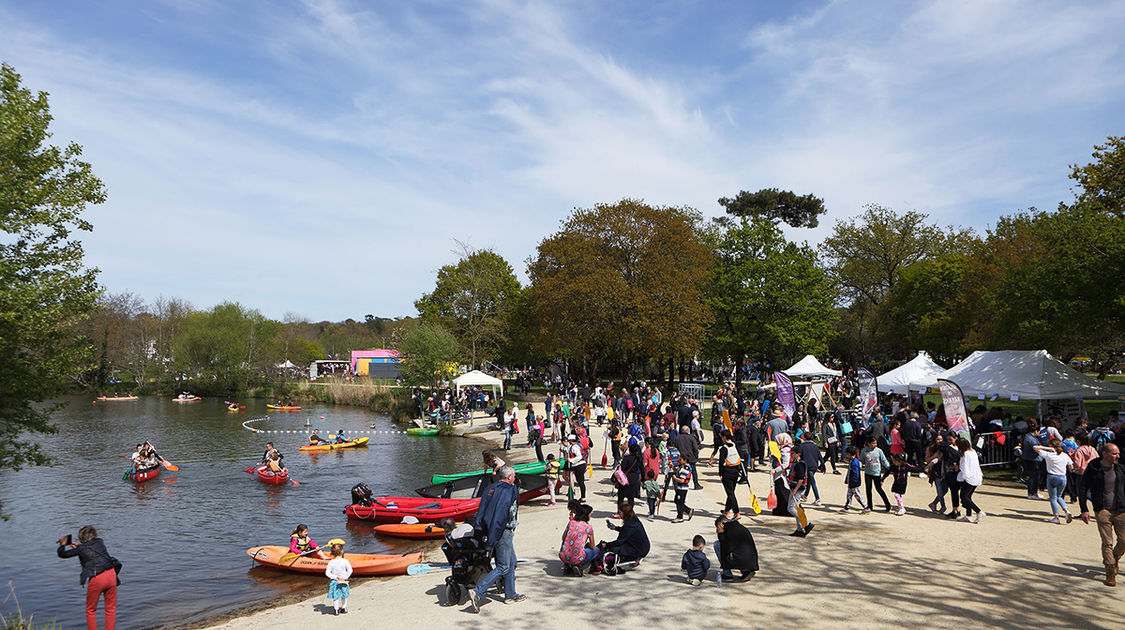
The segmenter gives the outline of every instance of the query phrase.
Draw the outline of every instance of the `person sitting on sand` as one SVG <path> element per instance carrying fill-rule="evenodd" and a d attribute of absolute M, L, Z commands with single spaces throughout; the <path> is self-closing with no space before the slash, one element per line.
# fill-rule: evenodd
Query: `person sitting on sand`
<path fill-rule="evenodd" d="M 563 534 L 559 557 L 564 565 L 562 574 L 581 576 L 583 571 L 583 567 L 591 562 L 597 554 L 597 548 L 594 543 L 594 536 L 592 527 L 589 523 L 589 518 L 592 511 L 592 506 L 579 503 L 575 506 L 572 517 L 568 522 Z"/>
<path fill-rule="evenodd" d="M 633 505 L 627 501 L 618 504 L 618 512 L 621 516 L 623 522 L 621 526 L 614 525 L 611 521 L 607 520 L 607 528 L 618 532 L 618 538 L 613 541 L 599 543 L 594 573 L 598 573 L 610 568 L 619 566 L 623 563 L 639 561 L 648 555 L 650 548 L 650 542 L 644 527 L 640 520 L 634 513 Z M 606 555 L 611 553 L 615 555 L 609 567 L 606 567 Z"/>
<path fill-rule="evenodd" d="M 752 534 L 739 522 L 720 515 L 715 522 L 717 539 L 714 544 L 721 568 L 719 580 L 746 581 L 754 577 L 759 568 L 758 554 Z M 740 570 L 740 575 L 736 577 L 732 571 Z"/>

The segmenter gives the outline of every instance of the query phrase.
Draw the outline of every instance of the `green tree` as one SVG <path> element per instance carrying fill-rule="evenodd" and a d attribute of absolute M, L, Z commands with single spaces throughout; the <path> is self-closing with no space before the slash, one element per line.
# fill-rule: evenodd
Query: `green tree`
<path fill-rule="evenodd" d="M 1078 195 L 1078 201 L 1090 209 L 1105 211 L 1120 219 L 1125 219 L 1125 136 L 1109 136 L 1105 145 L 1096 145 L 1093 155 L 1094 161 L 1084 166 L 1072 165 L 1070 178 L 1076 181 L 1082 190 Z"/>
<path fill-rule="evenodd" d="M 481 360 L 495 357 L 507 335 L 506 327 L 512 298 L 522 290 L 510 265 L 501 256 L 490 250 L 471 250 L 462 244 L 461 258 L 456 265 L 446 265 L 439 269 L 434 291 L 424 295 L 414 303 L 424 321 L 439 323 L 455 334 L 475 369 Z"/>
<path fill-rule="evenodd" d="M 20 439 L 27 432 L 47 433 L 55 431 L 48 418 L 54 407 L 41 404 L 59 393 L 65 381 L 76 374 L 88 353 L 87 345 L 74 334 L 74 324 L 92 310 L 97 293 L 96 270 L 84 267 L 82 243 L 74 237 L 74 231 L 89 231 L 92 225 L 81 216 L 88 205 L 103 203 L 106 192 L 89 164 L 81 160 L 81 146 L 71 143 L 64 149 L 48 144 L 50 117 L 47 92 L 34 93 L 20 86 L 20 76 L 8 64 L 0 64 L 0 269 L 0 469 L 43 464 L 50 460 L 35 442 Z"/>
<path fill-rule="evenodd" d="M 740 367 L 745 356 L 754 356 L 775 362 L 806 353 L 823 354 L 834 333 L 836 291 L 826 273 L 817 266 L 815 254 L 810 247 L 789 242 L 776 224 L 764 217 L 744 218 L 726 226 L 714 239 L 715 264 L 707 299 L 714 314 L 710 345 L 711 353 L 724 357 L 734 357 Z M 741 370 L 736 370 L 736 379 L 741 380 Z"/>
<path fill-rule="evenodd" d="M 794 227 L 805 227 L 814 228 L 818 226 L 819 216 L 826 212 L 822 199 L 810 194 L 800 196 L 790 191 L 784 191 L 774 188 L 770 188 L 751 193 L 742 190 L 735 198 L 721 198 L 717 201 L 725 208 L 727 213 L 733 216 L 768 220 L 775 223 L 779 221 Z"/>
<path fill-rule="evenodd" d="M 959 252 L 953 252 L 911 264 L 904 268 L 888 299 L 893 336 L 898 342 L 894 351 L 897 356 L 909 356 L 919 350 L 924 350 L 940 363 L 952 365 L 957 358 L 976 348 L 970 345 L 969 339 L 976 323 L 979 304 L 970 274 L 974 264 L 970 255 Z"/>
<path fill-rule="evenodd" d="M 224 393 L 242 390 L 271 373 L 276 356 L 276 338 L 282 327 L 281 323 L 265 318 L 257 310 L 247 309 L 236 303 L 225 302 L 208 311 L 191 313 L 173 345 L 176 367 L 197 388 L 218 393 Z"/>
<path fill-rule="evenodd" d="M 437 323 L 423 322 L 405 333 L 397 349 L 401 356 L 401 372 L 404 381 L 410 385 L 430 386 L 441 378 L 450 377 L 462 357 L 459 343 L 452 333 Z"/>

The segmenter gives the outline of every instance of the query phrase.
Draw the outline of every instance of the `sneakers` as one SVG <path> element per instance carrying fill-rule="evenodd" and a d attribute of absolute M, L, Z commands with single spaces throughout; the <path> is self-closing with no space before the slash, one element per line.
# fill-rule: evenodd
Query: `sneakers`
<path fill-rule="evenodd" d="M 905 514 L 906 512 L 905 508 L 900 507 L 895 513 L 896 516 L 901 516 Z"/>
<path fill-rule="evenodd" d="M 947 515 L 947 518 L 952 519 L 958 519 L 961 515 L 959 511 L 958 510 L 954 510 Z"/>
<path fill-rule="evenodd" d="M 795 531 L 790 534 L 790 536 L 795 537 L 802 537 L 805 535 L 805 531 L 802 527 L 797 527 Z"/>
<path fill-rule="evenodd" d="M 815 524 L 809 523 L 804 529 L 803 533 L 800 537 L 804 537 L 808 535 L 812 530 L 815 526 Z"/>
<path fill-rule="evenodd" d="M 960 516 L 957 520 L 960 522 L 971 522 L 971 520 L 969 516 L 965 515 L 966 516 Z"/>
<path fill-rule="evenodd" d="M 812 505 L 817 506 L 821 506 L 822 504 L 821 500 L 817 499 L 812 504 Z"/>
<path fill-rule="evenodd" d="M 690 580 L 690 584 L 693 586 L 700 586 L 702 582 L 700 579 L 697 578 L 695 579 Z"/>
<path fill-rule="evenodd" d="M 475 590 L 471 589 L 468 591 L 469 601 L 475 613 L 479 613 L 480 608 L 479 607 L 478 596 Z"/>
<path fill-rule="evenodd" d="M 973 522 L 976 523 L 980 523 L 983 519 L 985 516 L 985 512 L 981 511 L 977 513 Z"/>
<path fill-rule="evenodd" d="M 347 612 L 348 612 L 346 608 L 341 608 L 338 614 L 347 614 Z"/>
<path fill-rule="evenodd" d="M 1073 519 L 1073 515 L 1067 511 L 1066 516 L 1066 523 L 1069 524 L 1071 523 Z"/>
<path fill-rule="evenodd" d="M 849 513 L 849 509 L 846 507 L 839 510 L 838 511 L 839 514 L 847 514 Z"/>
<path fill-rule="evenodd" d="M 690 509 L 689 510 L 688 515 L 686 520 L 690 521 L 693 518 L 695 510 L 694 508 Z"/>
<path fill-rule="evenodd" d="M 521 602 L 526 600 L 527 596 L 523 594 L 519 594 L 514 596 L 503 599 L 505 604 L 509 604 Z"/>
<path fill-rule="evenodd" d="M 685 520 L 683 518 L 679 517 L 672 519 L 671 523 L 681 523 Z"/>
<path fill-rule="evenodd" d="M 840 471 L 834 469 L 833 472 L 834 475 L 841 475 L 842 473 L 838 472 Z"/>
<path fill-rule="evenodd" d="M 1057 516 L 1051 518 L 1046 521 L 1053 524 L 1061 524 L 1061 522 Z"/>
<path fill-rule="evenodd" d="M 931 503 L 927 506 L 933 513 L 938 513 L 938 511 L 936 503 Z"/>

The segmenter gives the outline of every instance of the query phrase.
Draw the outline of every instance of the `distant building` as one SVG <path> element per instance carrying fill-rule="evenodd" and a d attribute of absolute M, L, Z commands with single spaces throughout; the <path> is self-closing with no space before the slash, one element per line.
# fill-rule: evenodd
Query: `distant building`
<path fill-rule="evenodd" d="M 394 349 L 376 349 L 374 350 L 360 350 L 351 352 L 351 369 L 353 374 L 360 376 L 368 376 L 372 378 L 384 378 L 393 379 L 398 377 L 400 373 L 400 354 Z"/>

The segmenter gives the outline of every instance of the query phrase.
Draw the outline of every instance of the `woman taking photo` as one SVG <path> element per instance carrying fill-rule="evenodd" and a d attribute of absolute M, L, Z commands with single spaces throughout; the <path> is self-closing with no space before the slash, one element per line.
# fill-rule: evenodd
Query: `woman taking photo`
<path fill-rule="evenodd" d="M 97 630 L 97 606 L 99 598 L 104 594 L 105 608 L 105 630 L 114 630 L 116 612 L 117 568 L 121 566 L 117 560 L 108 554 L 104 543 L 92 526 L 86 525 L 79 530 L 77 543 L 73 542 L 69 536 L 60 537 L 57 553 L 59 558 L 79 557 L 81 565 L 80 584 L 87 585 L 86 608 L 86 616 L 87 630 Z"/>

